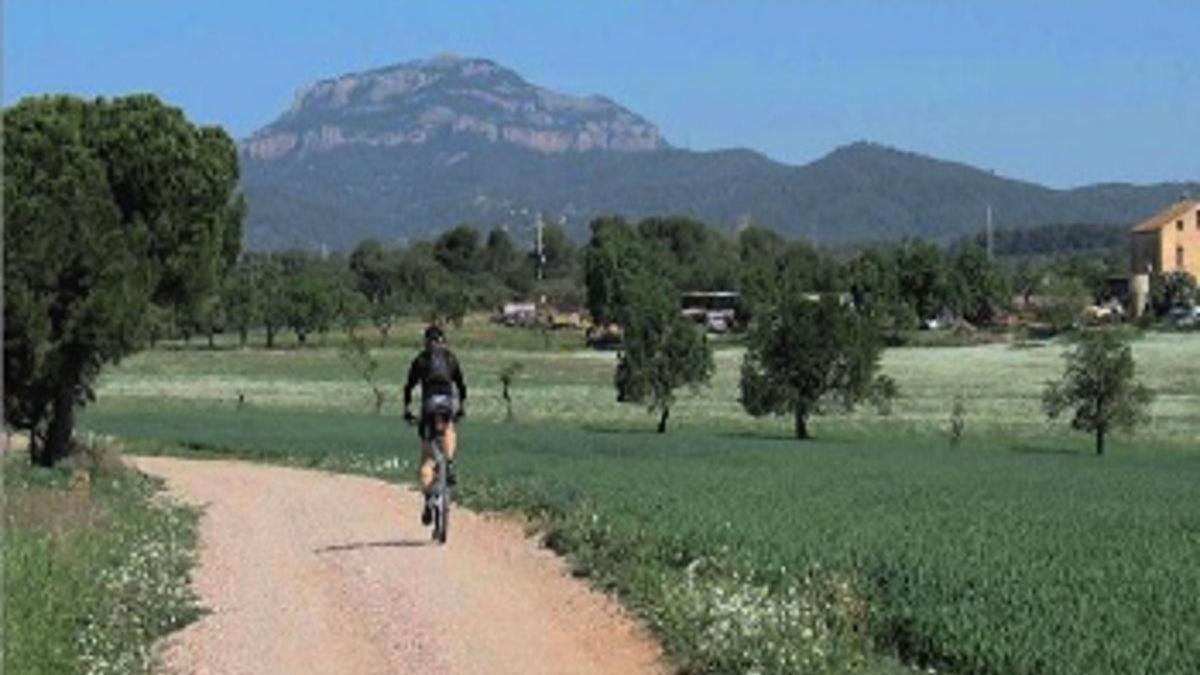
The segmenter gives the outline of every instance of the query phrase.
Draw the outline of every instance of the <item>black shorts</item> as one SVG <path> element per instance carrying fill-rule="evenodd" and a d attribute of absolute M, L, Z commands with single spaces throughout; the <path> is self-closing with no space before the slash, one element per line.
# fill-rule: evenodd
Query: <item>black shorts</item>
<path fill-rule="evenodd" d="M 457 396 L 442 394 L 435 394 L 423 399 L 421 413 L 418 425 L 418 435 L 423 440 L 429 440 L 433 438 L 435 428 L 434 424 L 436 416 L 444 416 L 452 422 L 459 408 Z"/>

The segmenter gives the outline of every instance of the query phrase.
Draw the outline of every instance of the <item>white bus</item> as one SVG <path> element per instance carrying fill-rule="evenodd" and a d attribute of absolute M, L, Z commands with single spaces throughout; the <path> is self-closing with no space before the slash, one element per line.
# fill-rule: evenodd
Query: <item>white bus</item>
<path fill-rule="evenodd" d="M 705 326 L 706 330 L 716 333 L 723 333 L 740 328 L 742 323 L 740 293 L 729 291 L 693 291 L 681 293 L 682 314 Z"/>

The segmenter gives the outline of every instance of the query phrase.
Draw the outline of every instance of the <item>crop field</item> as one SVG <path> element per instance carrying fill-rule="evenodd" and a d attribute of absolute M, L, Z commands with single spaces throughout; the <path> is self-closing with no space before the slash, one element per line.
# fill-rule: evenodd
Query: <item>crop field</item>
<path fill-rule="evenodd" d="M 886 418 L 869 411 L 817 419 L 812 429 L 819 439 L 801 445 L 787 438 L 788 420 L 749 420 L 736 405 L 737 349 L 721 350 L 714 385 L 681 399 L 669 434 L 655 435 L 645 410 L 616 404 L 610 385 L 613 354 L 472 344 L 461 351 L 473 392 L 461 466 L 463 501 L 482 508 L 521 511 L 534 519 L 551 546 L 568 555 L 577 572 L 614 591 L 655 629 L 679 664 L 690 672 L 889 672 L 896 661 L 956 673 L 1200 673 L 1200 500 L 1200 337 L 1152 334 L 1134 344 L 1140 376 L 1159 393 L 1150 426 L 1135 436 L 1117 435 L 1107 457 L 1094 458 L 1088 437 L 1048 426 L 1039 410 L 1041 383 L 1060 372 L 1063 344 L 890 350 L 883 369 L 898 381 L 902 396 Z M 272 351 L 198 350 L 145 352 L 107 374 L 83 425 L 129 439 L 137 449 L 239 456 L 403 479 L 411 477 L 416 442 L 391 409 L 383 416 L 369 415 L 369 392 L 333 350 Z M 496 372 L 514 360 L 525 365 L 514 391 L 517 421 L 505 424 Z M 968 404 L 968 434 L 959 449 L 949 448 L 943 428 L 956 394 Z M 383 378 L 398 385 L 411 351 L 382 350 Z"/>

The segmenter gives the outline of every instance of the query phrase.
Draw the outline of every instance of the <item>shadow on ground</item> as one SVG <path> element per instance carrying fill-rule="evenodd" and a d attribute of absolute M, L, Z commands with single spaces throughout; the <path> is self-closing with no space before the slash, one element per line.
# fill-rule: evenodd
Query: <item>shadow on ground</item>
<path fill-rule="evenodd" d="M 773 442 L 784 441 L 803 447 L 803 443 L 810 442 L 797 439 L 794 433 L 769 431 L 721 431 L 714 434 L 719 437 L 734 440 L 767 441 Z M 827 443 L 828 439 L 822 438 L 808 440 L 820 440 Z"/>
<path fill-rule="evenodd" d="M 331 545 L 314 549 L 313 553 L 320 554 L 335 553 L 367 549 L 386 548 L 419 548 L 433 545 L 433 542 L 429 540 L 398 540 L 392 541 L 357 542 L 353 543 Z"/>
<path fill-rule="evenodd" d="M 1054 447 L 1040 446 L 1028 443 L 1019 443 L 1009 447 L 1013 453 L 1031 455 L 1051 455 L 1074 456 L 1084 456 L 1084 454 L 1077 450 L 1058 447 Z"/>
<path fill-rule="evenodd" d="M 641 435 L 656 436 L 660 436 L 652 424 L 646 428 L 615 426 L 608 426 L 589 424 L 585 424 L 581 426 L 582 430 L 589 433 L 606 434 Z"/>

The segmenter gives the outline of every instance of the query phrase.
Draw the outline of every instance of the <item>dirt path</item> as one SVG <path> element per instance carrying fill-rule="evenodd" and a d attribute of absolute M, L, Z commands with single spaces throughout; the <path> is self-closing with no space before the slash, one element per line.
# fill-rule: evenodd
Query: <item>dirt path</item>
<path fill-rule="evenodd" d="M 428 545 L 428 530 L 418 523 L 419 500 L 412 491 L 376 480 L 236 462 L 141 458 L 134 461 L 141 470 L 164 477 L 174 495 L 206 508 L 201 528 L 202 550 L 194 588 L 213 612 L 169 640 L 164 659 L 171 672 L 183 674 L 374 674 L 378 673 L 523 674 L 663 673 L 658 647 L 609 599 L 567 576 L 560 561 L 525 536 L 517 524 L 457 510 L 447 547 Z"/>

